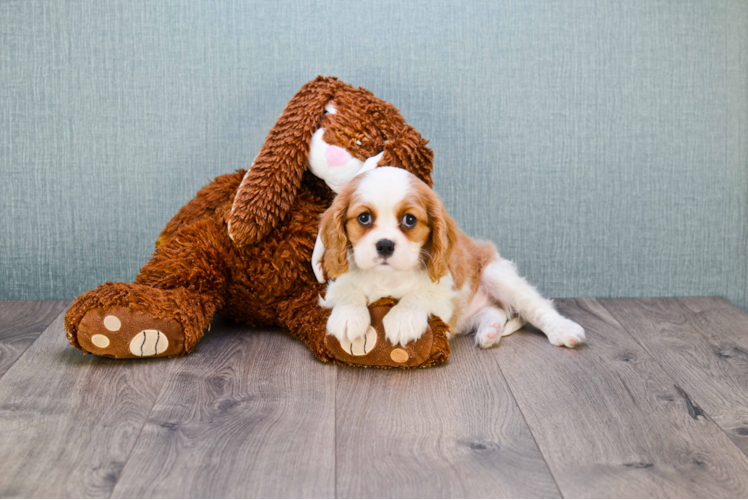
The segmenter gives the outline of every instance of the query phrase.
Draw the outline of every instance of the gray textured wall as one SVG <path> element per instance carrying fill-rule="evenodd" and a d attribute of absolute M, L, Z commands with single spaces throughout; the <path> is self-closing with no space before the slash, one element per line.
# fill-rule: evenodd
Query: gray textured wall
<path fill-rule="evenodd" d="M 111 0 L 92 2 L 68 0 L 5 0 L 0 5 L 0 298 L 69 298 L 106 280 L 132 280 L 165 223 L 210 178 L 248 165 L 286 102 L 300 85 L 318 74 L 335 75 L 393 102 L 430 142 L 436 154 L 436 186 L 457 221 L 473 236 L 492 239 L 544 293 L 553 296 L 636 296 L 720 294 L 748 310 L 748 2 L 705 0 L 639 1 L 372 1 L 353 4 L 342 0 L 249 2 Z"/>

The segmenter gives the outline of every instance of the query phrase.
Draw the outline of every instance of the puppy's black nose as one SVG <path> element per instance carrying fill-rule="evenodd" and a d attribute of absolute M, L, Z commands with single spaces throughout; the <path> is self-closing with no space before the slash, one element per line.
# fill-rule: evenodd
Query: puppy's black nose
<path fill-rule="evenodd" d="M 376 243 L 376 248 L 379 255 L 386 258 L 390 256 L 394 253 L 395 245 L 394 241 L 388 240 L 381 240 Z"/>

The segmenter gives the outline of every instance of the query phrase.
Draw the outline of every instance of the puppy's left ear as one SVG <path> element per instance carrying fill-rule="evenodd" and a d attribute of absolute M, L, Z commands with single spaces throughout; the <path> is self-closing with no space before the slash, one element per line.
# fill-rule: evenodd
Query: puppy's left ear
<path fill-rule="evenodd" d="M 436 283 L 449 272 L 448 266 L 451 255 L 458 238 L 457 227 L 454 221 L 447 212 L 443 204 L 432 190 L 428 190 L 427 195 L 427 200 L 429 223 L 431 230 L 431 246 L 427 268 L 430 280 Z"/>
<path fill-rule="evenodd" d="M 345 227 L 350 197 L 349 189 L 344 189 L 335 199 L 332 205 L 322 216 L 319 233 L 325 250 L 322 260 L 323 269 L 327 278 L 335 279 L 348 271 L 348 263 L 347 259 L 348 241 Z"/>

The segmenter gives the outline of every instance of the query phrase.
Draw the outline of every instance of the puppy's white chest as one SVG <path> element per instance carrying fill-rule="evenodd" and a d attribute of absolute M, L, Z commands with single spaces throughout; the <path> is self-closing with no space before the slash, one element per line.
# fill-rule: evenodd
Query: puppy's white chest
<path fill-rule="evenodd" d="M 385 290 L 393 290 L 402 291 L 406 293 L 415 287 L 415 280 L 409 277 L 405 277 L 399 274 L 395 275 L 385 275 L 376 285 Z"/>
<path fill-rule="evenodd" d="M 359 289 L 366 295 L 369 303 L 374 302 L 379 299 L 388 296 L 399 299 L 408 294 L 428 286 L 430 283 L 419 275 L 422 273 L 382 272 L 363 272 L 356 284 Z"/>

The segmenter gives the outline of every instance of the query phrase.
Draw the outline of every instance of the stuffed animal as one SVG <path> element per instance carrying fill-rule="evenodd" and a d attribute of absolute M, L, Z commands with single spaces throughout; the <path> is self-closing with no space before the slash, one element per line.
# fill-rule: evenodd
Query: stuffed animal
<path fill-rule="evenodd" d="M 108 282 L 77 297 L 65 316 L 65 325 L 69 342 L 86 353 L 118 358 L 174 356 L 192 352 L 216 313 L 256 326 L 273 325 L 287 328 L 291 334 L 305 342 L 316 357 L 326 362 L 377 367 L 427 367 L 444 361 L 448 358 L 447 326 L 438 318 L 431 317 L 429 331 L 414 345 L 394 348 L 384 338 L 380 319 L 394 302 L 385 300 L 371 306 L 373 328 L 368 338 L 381 340 L 367 346 L 343 346 L 325 334 L 329 310 L 317 305 L 325 285 L 316 280 L 311 263 L 321 214 L 329 207 L 335 194 L 359 172 L 382 164 L 404 168 L 431 185 L 432 153 L 419 133 L 404 120 L 397 109 L 361 87 L 357 89 L 332 77 L 320 77 L 304 85 L 293 97 L 270 132 L 251 168 L 220 176 L 201 190 L 167 225 L 156 242 L 156 253 L 143 267 L 132 284 Z"/>

